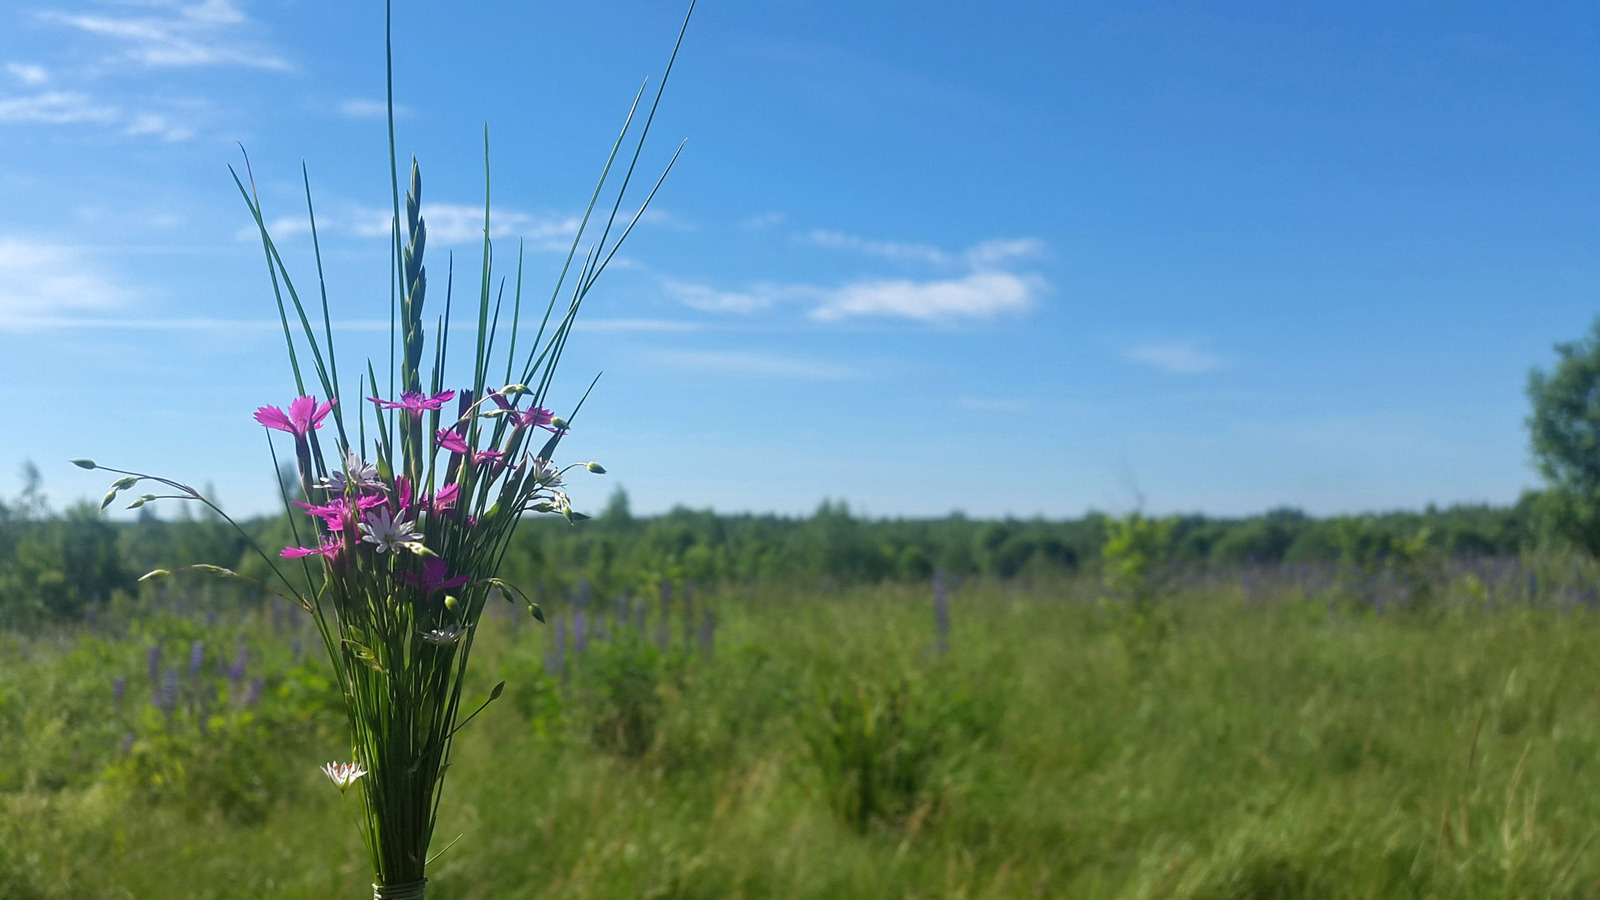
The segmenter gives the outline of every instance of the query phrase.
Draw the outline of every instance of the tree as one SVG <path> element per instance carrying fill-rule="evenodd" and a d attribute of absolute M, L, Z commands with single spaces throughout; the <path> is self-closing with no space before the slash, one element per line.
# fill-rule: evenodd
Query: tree
<path fill-rule="evenodd" d="M 1596 321 L 1589 334 L 1581 341 L 1555 345 L 1558 361 L 1550 373 L 1535 368 L 1530 375 L 1527 390 L 1532 410 L 1527 422 L 1536 465 L 1550 486 L 1541 510 L 1554 530 L 1593 555 L 1600 555 L 1600 320 Z"/>

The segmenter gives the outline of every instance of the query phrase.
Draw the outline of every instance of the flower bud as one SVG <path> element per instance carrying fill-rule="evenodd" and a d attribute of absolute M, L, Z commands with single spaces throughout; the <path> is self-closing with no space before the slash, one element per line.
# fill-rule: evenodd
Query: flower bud
<path fill-rule="evenodd" d="M 567 421 L 562 417 L 556 416 L 551 418 L 550 426 L 558 432 L 567 430 Z"/>
<path fill-rule="evenodd" d="M 92 470 L 97 468 L 97 464 L 92 459 L 80 458 L 69 461 L 74 465 L 87 470 Z"/>
<path fill-rule="evenodd" d="M 116 498 L 118 494 L 117 490 L 114 488 L 106 493 L 100 505 L 102 511 L 108 507 Z"/>
<path fill-rule="evenodd" d="M 118 491 L 130 488 L 138 483 L 139 479 L 135 476 L 126 476 L 115 481 L 112 486 L 113 489 Z"/>
<path fill-rule="evenodd" d="M 606 469 L 600 464 L 597 462 L 591 461 L 586 464 L 586 466 L 589 472 L 597 474 L 606 474 Z"/>
<path fill-rule="evenodd" d="M 454 611 L 459 603 L 456 597 L 452 595 L 446 595 L 444 599 L 444 604 L 447 609 Z"/>

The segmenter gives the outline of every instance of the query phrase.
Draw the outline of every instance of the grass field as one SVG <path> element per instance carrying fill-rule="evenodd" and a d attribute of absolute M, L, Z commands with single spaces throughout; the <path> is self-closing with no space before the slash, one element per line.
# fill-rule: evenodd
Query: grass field
<path fill-rule="evenodd" d="M 551 655 L 555 627 L 486 620 L 474 664 L 480 697 L 503 678 L 507 694 L 467 727 L 448 778 L 429 885 L 430 898 L 1023 897 L 1241 898 L 1586 897 L 1600 893 L 1600 625 L 1587 609 L 1551 603 L 1485 609 L 1476 584 L 1456 579 L 1429 608 L 1375 611 L 1325 590 L 1308 597 L 1290 582 L 1209 582 L 1170 593 L 1140 622 L 1099 601 L 1094 582 L 963 585 L 952 595 L 948 651 L 939 651 L 928 588 L 866 588 L 821 592 L 744 588 L 701 597 L 690 624 L 586 610 L 586 651 L 576 652 L 570 610 L 551 610 L 569 639 L 562 658 Z M 317 898 L 369 896 L 367 865 L 350 810 L 316 767 L 347 756 L 338 704 L 309 633 L 257 610 L 216 620 L 167 614 L 46 637 L 0 637 L 0 898 Z M 701 615 L 709 609 L 718 624 L 710 647 Z"/>

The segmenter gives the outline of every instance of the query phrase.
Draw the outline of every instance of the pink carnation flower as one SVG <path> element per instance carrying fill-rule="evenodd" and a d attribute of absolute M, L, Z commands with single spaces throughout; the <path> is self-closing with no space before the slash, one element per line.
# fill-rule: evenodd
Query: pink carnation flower
<path fill-rule="evenodd" d="M 313 555 L 321 555 L 327 559 L 332 560 L 342 551 L 342 541 L 331 536 L 324 536 L 320 541 L 318 546 L 314 548 L 286 547 L 281 551 L 280 556 L 284 558 L 301 558 Z"/>
<path fill-rule="evenodd" d="M 437 442 L 439 447 L 451 452 L 467 456 L 470 465 L 475 466 L 485 463 L 495 463 L 503 461 L 505 452 L 497 450 L 474 451 L 463 436 L 451 429 L 442 429 L 437 434 Z"/>
<path fill-rule="evenodd" d="M 531 407 L 526 410 L 519 410 L 498 391 L 491 395 L 495 403 L 506 412 L 516 428 L 537 427 L 553 432 L 556 430 L 552 424 L 554 417 L 553 411 L 538 407 Z"/>
<path fill-rule="evenodd" d="M 347 518 L 353 514 L 356 521 L 360 521 L 360 512 L 386 503 L 383 495 L 363 495 L 355 499 L 353 504 L 347 496 L 338 496 L 326 504 L 318 505 L 295 501 L 294 505 L 301 507 L 310 515 L 319 517 L 323 519 L 329 531 L 340 532 L 345 530 Z"/>
<path fill-rule="evenodd" d="M 321 427 L 323 421 L 331 410 L 336 400 L 330 400 L 319 405 L 313 397 L 303 395 L 290 403 L 287 413 L 276 406 L 261 406 L 253 416 L 256 421 L 266 427 L 291 433 L 297 437 L 305 437 L 310 431 Z"/>
<path fill-rule="evenodd" d="M 429 397 L 417 392 L 402 392 L 400 401 L 389 401 L 375 397 L 367 398 L 376 404 L 379 409 L 401 409 L 415 418 L 420 418 L 423 411 L 439 411 L 443 404 L 455 396 L 455 391 L 447 390 Z"/>
<path fill-rule="evenodd" d="M 460 575 L 448 578 L 448 564 L 444 559 L 437 557 L 429 557 L 423 563 L 423 570 L 420 576 L 415 573 L 406 572 L 398 573 L 397 579 L 421 588 L 424 593 L 430 595 L 438 591 L 447 590 L 467 584 L 471 580 L 469 575 Z"/>

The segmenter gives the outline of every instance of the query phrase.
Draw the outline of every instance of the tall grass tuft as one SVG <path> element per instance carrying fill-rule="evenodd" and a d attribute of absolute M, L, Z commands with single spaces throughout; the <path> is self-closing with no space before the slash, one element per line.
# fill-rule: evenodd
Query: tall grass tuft
<path fill-rule="evenodd" d="M 293 577 L 257 545 L 272 582 L 255 585 L 297 603 L 311 614 L 342 691 L 354 759 L 323 767 L 342 793 L 355 786 L 362 801 L 361 831 L 372 863 L 378 900 L 422 898 L 443 783 L 457 732 L 501 694 L 503 682 L 482 699 L 464 697 L 467 668 L 485 606 L 492 593 L 523 598 L 534 617 L 544 620 L 538 605 L 496 576 L 506 548 L 524 513 L 551 513 L 576 521 L 563 479 L 575 467 L 604 474 L 597 462 L 555 466 L 555 453 L 588 392 L 564 416 L 555 414 L 551 387 L 581 304 L 639 220 L 677 157 L 676 152 L 624 227 L 617 219 L 688 22 L 688 15 L 641 127 L 633 127 L 646 89 L 641 88 L 610 152 L 531 343 L 518 355 L 522 308 L 520 264 L 509 311 L 494 286 L 488 135 L 484 147 L 484 236 L 469 384 L 446 387 L 451 285 L 429 341 L 427 235 L 421 168 L 413 158 L 402 191 L 394 131 L 393 40 L 388 41 L 389 154 L 394 219 L 390 359 L 383 379 L 370 359 L 352 398 L 338 368 L 309 180 L 305 176 L 307 209 L 318 268 L 318 304 L 309 304 L 299 291 L 270 234 L 248 163 L 234 181 L 258 229 L 294 378 L 295 399 L 284 407 L 261 406 L 254 418 L 267 429 L 290 435 L 296 480 L 282 496 L 296 542 L 276 555 L 300 569 Z M 227 518 L 211 499 L 180 481 L 76 460 L 79 466 L 117 473 L 101 509 L 140 483 L 159 486 L 131 502 L 131 508 L 164 498 L 194 501 Z M 205 657 L 198 641 L 191 646 L 190 677 L 193 681 Z M 234 579 L 243 576 L 215 565 L 186 568 Z"/>

